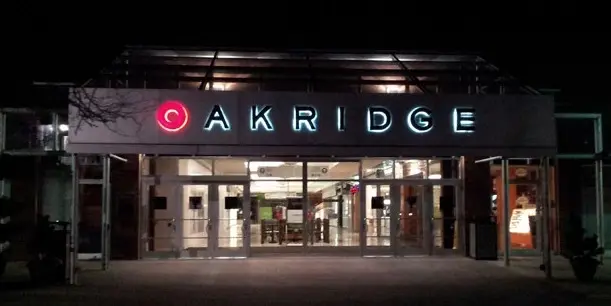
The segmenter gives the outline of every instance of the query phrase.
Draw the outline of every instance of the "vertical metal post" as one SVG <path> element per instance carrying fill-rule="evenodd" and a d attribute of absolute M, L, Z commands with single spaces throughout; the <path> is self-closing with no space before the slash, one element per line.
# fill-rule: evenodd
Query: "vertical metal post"
<path fill-rule="evenodd" d="M 0 154 L 4 154 L 3 153 L 6 148 L 6 113 L 2 112 L 0 112 Z M 0 179 L 0 197 L 3 197 L 8 195 L 9 193 L 7 189 L 8 189 L 8 184 L 6 180 L 7 179 Z"/>
<path fill-rule="evenodd" d="M 60 148 L 60 144 L 59 117 L 58 113 L 54 112 L 52 114 L 52 126 L 53 146 L 53 150 L 55 151 L 59 151 L 61 147 Z"/>
<path fill-rule="evenodd" d="M 400 229 L 401 221 L 400 213 L 401 209 L 401 185 L 397 183 L 390 184 L 390 197 L 391 201 L 390 212 L 390 217 L 388 221 L 389 222 L 390 230 L 391 242 L 390 240 L 393 255 L 398 256 L 398 240 L 399 232 L 403 231 Z"/>
<path fill-rule="evenodd" d="M 307 162 L 302 162 L 302 202 L 303 200 L 302 206 L 302 210 L 303 218 L 302 216 L 303 228 L 303 248 L 307 247 L 309 241 L 313 242 L 312 238 L 310 234 L 310 227 L 313 226 L 310 221 L 309 217 L 310 205 L 309 201 L 307 181 L 308 173 L 308 166 Z"/>
<path fill-rule="evenodd" d="M 604 177 L 603 159 L 598 158 L 594 161 L 596 192 L 596 217 L 597 229 L 599 240 L 599 245 L 604 248 L 605 246 L 605 227 L 604 196 L 604 187 L 603 183 Z M 595 136 L 595 151 L 598 156 L 603 150 L 602 119 L 600 115 L 594 120 Z"/>
<path fill-rule="evenodd" d="M 503 244 L 504 264 L 507 268 L 510 264 L 510 238 L 509 225 L 510 221 L 509 198 L 509 160 L 503 156 L 502 163 L 502 171 L 503 211 Z"/>
<path fill-rule="evenodd" d="M 358 209 L 359 218 L 356 220 L 360 223 L 356 226 L 359 226 L 359 241 L 361 256 L 365 256 L 366 240 L 366 212 L 365 204 L 366 198 L 365 194 L 366 192 L 366 187 L 363 182 L 363 164 L 361 159 L 359 162 L 358 176 L 359 180 L 359 186 L 358 193 L 359 197 L 358 201 L 359 205 L 355 208 Z M 357 212 L 354 210 L 353 214 Z"/>
<path fill-rule="evenodd" d="M 433 235 L 432 231 L 433 227 L 432 224 L 433 196 L 433 186 L 430 184 L 426 184 L 419 187 L 422 188 L 422 198 L 421 202 L 422 214 L 422 226 L 423 248 L 424 252 L 429 256 L 433 254 Z"/>
<path fill-rule="evenodd" d="M 106 155 L 102 157 L 103 176 L 102 181 L 102 212 L 101 253 L 101 262 L 102 270 L 107 270 L 109 261 L 110 252 L 109 248 L 110 242 L 109 244 L 110 236 L 109 238 L 110 230 L 110 162 L 110 157 Z"/>
<path fill-rule="evenodd" d="M 455 194 L 454 194 L 456 206 L 456 234 L 458 239 L 456 246 L 460 254 L 466 254 L 466 226 L 467 226 L 465 218 L 465 203 L 464 192 L 465 186 L 464 182 L 465 178 L 465 161 L 464 157 L 460 157 L 459 161 L 458 172 L 459 184 L 455 188 Z"/>
<path fill-rule="evenodd" d="M 551 255 L 549 234 L 550 224 L 550 211 L 551 211 L 549 194 L 550 190 L 549 185 L 549 157 L 543 157 L 543 166 L 541 170 L 541 178 L 540 176 L 542 190 L 541 192 L 542 194 L 541 199 L 542 203 L 541 207 L 542 207 L 542 244 L 543 262 L 545 269 L 545 273 L 546 279 L 552 279 L 551 262 Z"/>
<path fill-rule="evenodd" d="M 78 246 L 78 233 L 80 192 L 79 177 L 80 176 L 79 172 L 78 155 L 73 153 L 72 158 L 72 195 L 70 219 L 70 227 L 71 231 L 70 236 L 70 243 L 68 261 L 69 270 L 68 277 L 69 284 L 74 285 L 78 283 L 77 274 Z"/>

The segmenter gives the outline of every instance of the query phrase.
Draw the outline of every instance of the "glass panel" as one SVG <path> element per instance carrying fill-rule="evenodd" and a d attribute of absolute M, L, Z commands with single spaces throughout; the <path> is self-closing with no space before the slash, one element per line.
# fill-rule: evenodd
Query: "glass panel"
<path fill-rule="evenodd" d="M 79 174 L 80 179 L 102 179 L 103 175 L 102 156 L 98 155 L 78 155 Z"/>
<path fill-rule="evenodd" d="M 146 211 L 143 219 L 147 221 L 145 229 L 148 238 L 144 247 L 144 252 L 152 252 L 154 257 L 195 257 L 199 258 L 207 256 L 208 242 L 208 216 L 209 212 L 208 197 L 208 185 L 175 185 L 166 184 L 149 186 L 144 197 L 149 202 L 145 204 Z"/>
<path fill-rule="evenodd" d="M 428 177 L 428 165 L 427 160 L 411 159 L 413 160 L 397 160 L 395 163 L 395 176 L 397 179 L 410 178 L 420 179 Z"/>
<path fill-rule="evenodd" d="M 308 172 L 308 179 L 314 180 L 312 179 L 347 180 L 353 180 L 358 179 L 358 175 L 359 163 L 357 162 L 307 162 Z"/>
<path fill-rule="evenodd" d="M 425 203 L 424 189 L 423 186 L 415 185 L 401 185 L 401 200 L 399 212 L 399 221 L 397 235 L 397 245 L 399 254 L 417 254 L 423 252 L 423 230 L 425 227 L 423 224 L 423 203 Z"/>
<path fill-rule="evenodd" d="M 266 180 L 253 180 L 250 185 L 251 201 L 251 247 L 258 247 L 303 246 L 303 209 L 302 205 L 303 185 L 302 181 L 275 180 L 265 179 Z M 284 170 L 270 170 L 273 171 L 287 172 L 296 171 L 288 168 Z M 252 174 L 253 178 L 258 176 Z M 299 166 L 299 171 L 301 171 L 301 166 Z"/>
<path fill-rule="evenodd" d="M 248 165 L 246 159 L 234 158 L 229 159 L 220 159 L 214 160 L 214 175 L 225 176 L 243 176 L 247 175 L 247 167 Z"/>
<path fill-rule="evenodd" d="M 316 246 L 359 246 L 359 242 L 360 220 L 351 212 L 359 210 L 358 203 L 355 199 L 358 198 L 358 182 L 338 181 L 333 182 L 327 181 L 310 181 L 307 186 L 308 198 L 310 203 L 308 216 L 310 220 L 309 236 L 310 240 L 308 244 Z"/>
<path fill-rule="evenodd" d="M 142 164 L 142 175 L 161 175 L 174 176 L 178 175 L 191 176 L 212 175 L 212 159 L 206 159 L 182 158 L 168 157 L 144 157 Z"/>
<path fill-rule="evenodd" d="M 366 246 L 370 247 L 383 246 L 390 246 L 391 241 L 390 232 L 390 208 L 391 204 L 390 195 L 390 185 L 365 185 L 365 224 Z"/>
<path fill-rule="evenodd" d="M 509 227 L 511 248 L 515 250 L 530 250 L 537 249 L 541 237 L 538 237 L 538 233 L 542 224 L 536 210 L 541 203 L 539 191 L 539 170 L 538 166 L 521 165 L 510 165 L 509 170 L 509 204 L 510 222 Z M 504 209 L 502 177 L 500 167 L 493 167 L 493 192 L 491 200 L 492 204 L 493 212 L 496 216 L 498 227 L 498 231 L 499 251 L 503 251 L 503 211 Z"/>
<path fill-rule="evenodd" d="M 208 159 L 178 159 L 178 175 L 195 176 L 212 175 L 212 160 Z"/>
<path fill-rule="evenodd" d="M 603 186 L 604 184 L 603 190 L 604 216 L 605 236 L 605 247 L 608 249 L 611 244 L 611 165 L 606 165 L 602 168 L 604 169 L 603 180 Z"/>
<path fill-rule="evenodd" d="M 218 226 L 218 245 L 219 249 L 239 249 L 243 247 L 243 238 L 244 236 L 243 225 L 242 209 L 244 185 L 218 185 L 218 191 L 219 199 L 218 203 L 219 207 Z M 243 162 L 240 166 L 244 167 Z"/>
<path fill-rule="evenodd" d="M 362 162 L 362 179 L 393 179 L 393 173 L 394 161 L 385 159 L 363 159 Z"/>
<path fill-rule="evenodd" d="M 102 184 L 97 184 L 95 185 L 80 185 L 80 207 L 79 211 L 80 215 L 79 229 L 79 242 L 78 251 L 82 254 L 99 254 L 101 251 L 101 236 L 102 204 Z"/>
<path fill-rule="evenodd" d="M 181 257 L 204 257 L 207 255 L 209 231 L 209 185 L 182 185 L 182 192 L 181 203 L 175 209 L 175 215 L 183 215 L 182 224 L 179 221 L 176 227 L 178 242 L 177 249 L 181 251 Z"/>
<path fill-rule="evenodd" d="M 433 199 L 433 247 L 441 249 L 455 249 L 457 245 L 457 233 L 455 232 L 456 226 L 456 214 L 455 195 L 456 189 L 452 186 L 433 185 L 432 187 L 433 195 L 432 201 Z"/>
<path fill-rule="evenodd" d="M 303 162 L 293 162 L 271 161 L 250 161 L 249 166 L 252 180 L 270 180 L 274 181 L 283 180 L 301 180 L 303 176 L 302 170 L 303 166 Z"/>

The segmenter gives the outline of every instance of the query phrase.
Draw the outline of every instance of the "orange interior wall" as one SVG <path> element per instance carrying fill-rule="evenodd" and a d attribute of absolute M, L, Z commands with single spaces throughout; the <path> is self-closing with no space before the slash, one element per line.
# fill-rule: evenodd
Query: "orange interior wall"
<path fill-rule="evenodd" d="M 494 181 L 493 184 L 495 185 L 497 193 L 497 220 L 499 248 L 500 250 L 504 250 L 503 237 L 504 204 L 505 206 L 504 199 L 502 181 L 500 170 L 498 168 L 493 170 Z M 552 251 L 559 251 L 559 234 L 557 230 L 558 219 L 555 206 L 553 207 L 550 217 L 550 240 Z M 535 247 L 532 243 L 532 238 L 530 233 L 526 234 L 511 233 L 510 239 L 511 247 L 516 248 L 531 249 Z M 518 197 L 517 190 L 517 184 L 510 184 L 509 189 L 509 206 L 510 218 L 513 210 L 517 206 L 516 202 Z M 550 187 L 550 200 L 555 202 L 555 196 L 556 192 L 555 187 L 555 172 L 553 168 L 550 168 L 549 189 Z M 532 169 L 537 167 L 519 166 L 510 166 L 510 179 L 515 179 L 515 170 L 521 168 Z"/>

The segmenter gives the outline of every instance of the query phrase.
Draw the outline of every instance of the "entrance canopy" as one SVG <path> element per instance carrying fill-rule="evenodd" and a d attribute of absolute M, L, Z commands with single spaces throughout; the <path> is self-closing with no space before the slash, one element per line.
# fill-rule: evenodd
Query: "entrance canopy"
<path fill-rule="evenodd" d="M 510 95 L 504 96 L 313 93 L 297 92 L 246 92 L 165 90 L 159 89 L 89 89 L 74 89 L 71 99 L 79 99 L 78 103 L 93 103 L 106 109 L 122 109 L 131 114 L 111 123 L 84 124 L 82 114 L 74 106 L 70 111 L 70 130 L 68 151 L 72 153 L 123 153 L 237 156 L 364 156 L 493 156 L 528 157 L 556 154 L 556 143 L 553 99 L 543 96 Z"/>

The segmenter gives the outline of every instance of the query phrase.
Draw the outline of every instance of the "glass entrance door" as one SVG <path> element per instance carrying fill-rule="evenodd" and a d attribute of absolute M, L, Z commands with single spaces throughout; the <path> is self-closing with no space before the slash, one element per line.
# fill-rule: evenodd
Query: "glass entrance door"
<path fill-rule="evenodd" d="M 460 249 L 462 242 L 459 237 L 461 230 L 458 225 L 458 209 L 457 200 L 461 197 L 459 188 L 454 184 L 432 180 L 421 182 L 401 182 L 399 187 L 401 195 L 395 235 L 396 251 L 397 256 L 428 255 L 436 255 L 451 254 Z"/>
<path fill-rule="evenodd" d="M 360 212 L 362 222 L 361 227 L 361 247 L 363 256 L 394 256 L 394 237 L 396 236 L 397 218 L 391 216 L 397 216 L 400 199 L 400 190 L 398 185 L 394 184 L 387 184 L 365 183 L 360 187 Z"/>
<path fill-rule="evenodd" d="M 210 197 L 211 210 L 213 214 L 211 219 L 213 243 L 214 248 L 212 256 L 216 258 L 223 257 L 247 257 L 250 246 L 249 232 L 250 226 L 251 200 L 249 188 L 250 184 L 215 184 L 210 186 L 211 190 Z"/>
<path fill-rule="evenodd" d="M 247 230 L 249 226 L 250 214 L 250 199 L 249 184 L 234 184 L 208 183 L 204 184 L 175 182 L 163 184 L 144 184 L 143 193 L 143 206 L 141 219 L 143 226 L 141 230 L 142 244 L 142 257 L 157 258 L 203 258 L 226 257 L 246 257 L 249 244 Z"/>

